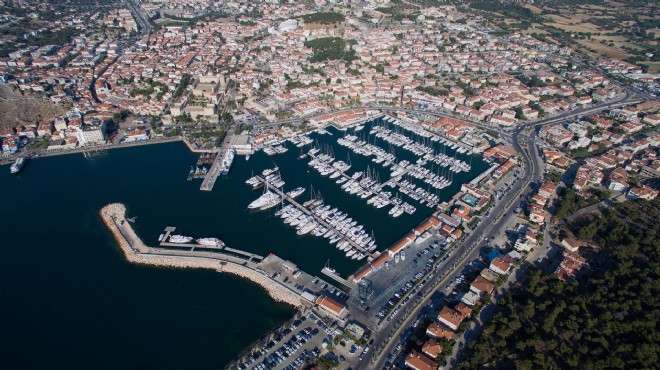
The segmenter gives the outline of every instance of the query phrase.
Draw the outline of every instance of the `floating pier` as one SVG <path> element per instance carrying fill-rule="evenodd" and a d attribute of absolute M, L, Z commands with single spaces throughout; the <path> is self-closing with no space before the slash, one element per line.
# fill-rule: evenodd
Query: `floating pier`
<path fill-rule="evenodd" d="M 241 250 L 226 247 L 223 249 L 227 252 L 235 253 L 236 254 L 246 257 L 251 261 L 255 260 L 257 264 L 259 262 L 260 262 L 265 258 L 261 256 L 253 253 L 252 253 Z"/>
<path fill-rule="evenodd" d="M 171 233 L 173 233 L 176 229 L 176 227 L 167 226 L 165 229 L 165 233 L 163 239 L 162 238 L 161 242 L 167 241 Z"/>

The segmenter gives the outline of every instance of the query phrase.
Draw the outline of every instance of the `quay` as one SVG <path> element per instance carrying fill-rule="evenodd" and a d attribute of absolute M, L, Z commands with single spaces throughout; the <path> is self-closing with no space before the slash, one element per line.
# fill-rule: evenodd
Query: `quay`
<path fill-rule="evenodd" d="M 228 149 L 223 149 L 219 151 L 210 169 L 204 178 L 200 188 L 201 191 L 211 191 L 220 173 L 222 166 L 222 162 Z"/>
<path fill-rule="evenodd" d="M 263 287 L 270 296 L 276 301 L 286 303 L 298 308 L 309 307 L 313 304 L 313 298 L 324 293 L 325 288 L 330 289 L 333 285 L 300 270 L 292 262 L 284 260 L 271 253 L 266 257 L 233 248 L 213 248 L 202 250 L 194 250 L 199 245 L 187 244 L 176 244 L 176 246 L 185 248 L 161 248 L 147 246 L 137 235 L 129 222 L 125 219 L 126 208 L 123 204 L 115 203 L 107 205 L 100 210 L 100 215 L 105 224 L 113 235 L 127 261 L 137 264 L 170 268 L 187 268 L 208 269 L 231 274 L 247 279 Z M 167 227 L 166 234 L 174 231 L 175 227 Z"/>
<path fill-rule="evenodd" d="M 339 235 L 345 235 L 324 220 L 319 217 L 308 209 L 286 194 L 279 189 L 275 187 L 269 187 L 283 199 L 289 202 L 309 216 L 313 217 L 316 221 L 322 225 L 327 228 L 335 231 Z M 374 258 L 371 252 L 357 244 L 349 238 L 345 236 L 345 240 L 348 241 L 351 246 L 367 256 L 367 260 L 370 261 Z M 260 180 L 266 181 L 264 178 Z"/>

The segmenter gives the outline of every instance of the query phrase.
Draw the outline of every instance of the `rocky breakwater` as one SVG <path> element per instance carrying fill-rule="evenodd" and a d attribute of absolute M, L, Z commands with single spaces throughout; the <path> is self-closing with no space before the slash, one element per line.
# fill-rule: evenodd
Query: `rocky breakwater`
<path fill-rule="evenodd" d="M 121 202 L 107 205 L 101 209 L 100 214 L 104 222 L 111 232 L 119 245 L 127 261 L 138 264 L 174 268 L 188 268 L 211 269 L 220 272 L 230 273 L 249 280 L 263 287 L 275 301 L 286 303 L 296 307 L 302 307 L 302 301 L 299 295 L 287 287 L 256 270 L 227 260 L 223 260 L 220 255 L 216 258 L 192 256 L 175 256 L 155 253 L 150 247 L 146 246 L 133 230 L 129 223 L 125 219 L 126 208 Z"/>

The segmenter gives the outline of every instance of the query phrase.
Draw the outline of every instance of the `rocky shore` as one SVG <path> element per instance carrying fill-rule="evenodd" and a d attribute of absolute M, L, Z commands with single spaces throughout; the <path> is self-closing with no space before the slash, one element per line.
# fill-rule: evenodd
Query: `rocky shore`
<path fill-rule="evenodd" d="M 125 221 L 126 208 L 121 202 L 107 205 L 101 209 L 100 214 L 104 222 L 115 238 L 127 261 L 138 264 L 171 268 L 185 268 L 210 269 L 220 272 L 230 273 L 249 280 L 263 287 L 275 301 L 286 303 L 296 307 L 302 307 L 301 297 L 293 291 L 252 268 L 240 265 L 230 261 L 221 260 L 221 256 L 215 258 L 172 256 L 154 253 L 142 241 L 135 233 L 129 223 Z"/>

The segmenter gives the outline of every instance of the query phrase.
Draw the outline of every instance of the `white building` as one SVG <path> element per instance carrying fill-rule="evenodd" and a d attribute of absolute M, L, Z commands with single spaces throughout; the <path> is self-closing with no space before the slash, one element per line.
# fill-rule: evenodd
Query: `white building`
<path fill-rule="evenodd" d="M 105 139 L 102 130 L 97 128 L 98 129 L 93 129 L 81 131 L 76 131 L 76 137 L 80 145 L 81 146 L 96 145 L 104 143 Z"/>

